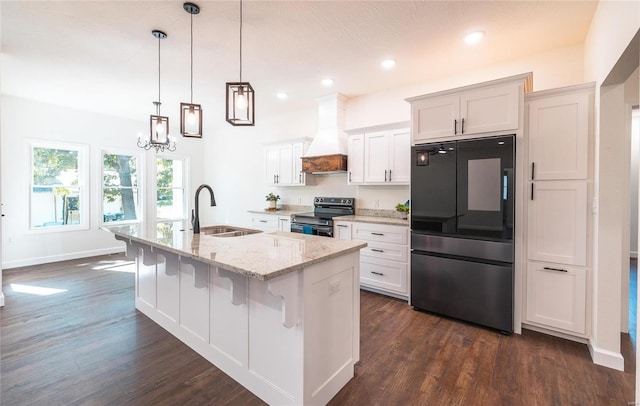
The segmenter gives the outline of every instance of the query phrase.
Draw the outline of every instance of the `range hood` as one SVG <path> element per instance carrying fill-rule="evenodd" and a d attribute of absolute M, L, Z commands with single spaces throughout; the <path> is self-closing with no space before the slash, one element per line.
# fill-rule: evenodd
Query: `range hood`
<path fill-rule="evenodd" d="M 346 97 L 337 93 L 332 95 L 327 96 L 317 99 L 319 109 L 318 126 L 318 130 L 314 138 L 307 151 L 302 159 L 302 166 L 303 172 L 316 174 L 345 172 L 347 169 L 347 134 L 343 131 L 344 124 Z"/>

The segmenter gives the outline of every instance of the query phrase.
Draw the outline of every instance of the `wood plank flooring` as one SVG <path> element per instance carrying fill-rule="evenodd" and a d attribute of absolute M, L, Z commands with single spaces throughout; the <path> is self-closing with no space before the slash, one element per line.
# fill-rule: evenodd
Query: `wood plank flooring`
<path fill-rule="evenodd" d="M 3 271 L 6 306 L 0 310 L 0 405 L 262 405 L 260 400 L 136 310 L 134 306 L 133 264 L 116 255 Z M 625 373 L 593 365 L 585 345 L 525 330 L 522 335 L 503 336 L 494 331 L 415 311 L 404 302 L 363 291 L 361 295 L 361 360 L 356 369 L 356 376 L 331 400 L 330 405 L 623 405 L 634 401 L 635 355 L 629 335 L 622 335 Z M 46 296 L 19 292 L 26 286 L 65 290 Z"/>

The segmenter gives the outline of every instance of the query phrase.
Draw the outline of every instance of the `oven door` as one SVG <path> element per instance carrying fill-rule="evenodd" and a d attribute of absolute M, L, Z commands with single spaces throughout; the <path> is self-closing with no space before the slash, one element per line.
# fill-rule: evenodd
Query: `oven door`
<path fill-rule="evenodd" d="M 322 236 L 333 237 L 333 226 L 308 225 L 299 223 L 291 223 L 291 232 Z"/>

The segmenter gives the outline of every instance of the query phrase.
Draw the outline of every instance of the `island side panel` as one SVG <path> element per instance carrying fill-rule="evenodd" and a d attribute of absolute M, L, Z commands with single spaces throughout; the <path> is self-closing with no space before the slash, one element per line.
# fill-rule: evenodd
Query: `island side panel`
<path fill-rule="evenodd" d="M 359 301 L 359 251 L 308 267 L 304 271 L 304 303 L 305 331 L 304 356 L 305 362 L 304 405 L 326 404 L 354 375 L 354 365 L 359 358 Z"/>

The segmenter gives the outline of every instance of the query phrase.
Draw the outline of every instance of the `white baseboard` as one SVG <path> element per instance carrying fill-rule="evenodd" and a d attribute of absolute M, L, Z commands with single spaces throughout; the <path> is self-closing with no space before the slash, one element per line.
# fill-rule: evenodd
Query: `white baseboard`
<path fill-rule="evenodd" d="M 27 266 L 30 266 L 48 263 L 96 256 L 120 253 L 124 253 L 124 247 L 114 247 L 110 248 L 101 249 L 77 252 L 57 255 L 33 258 L 2 262 L 2 269 L 8 269 Z"/>
<path fill-rule="evenodd" d="M 591 355 L 592 359 L 595 364 L 618 370 L 620 371 L 624 371 L 624 359 L 621 353 L 618 353 L 598 348 L 593 345 L 593 341 L 588 343 L 588 348 Z"/>

